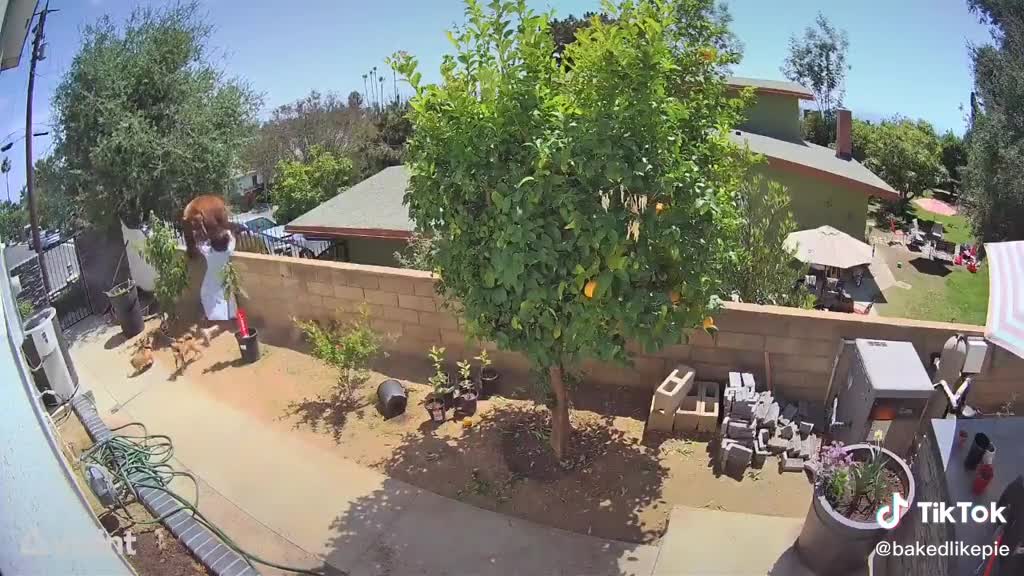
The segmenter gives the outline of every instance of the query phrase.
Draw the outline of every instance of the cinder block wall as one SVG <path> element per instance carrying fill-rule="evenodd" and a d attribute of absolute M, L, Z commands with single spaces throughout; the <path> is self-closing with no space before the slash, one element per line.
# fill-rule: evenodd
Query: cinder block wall
<path fill-rule="evenodd" d="M 699 378 L 721 380 L 732 370 L 748 370 L 787 398 L 822 402 L 840 339 L 861 337 L 912 341 L 924 361 L 939 350 L 950 334 L 982 335 L 983 327 L 876 317 L 769 306 L 729 303 L 717 319 L 719 333 L 715 339 L 700 330 L 692 333 L 688 342 L 648 354 L 638 350 L 632 368 L 589 362 L 583 366 L 589 380 L 610 384 L 653 389 L 673 365 L 682 362 L 695 367 Z M 423 360 L 431 345 L 447 346 L 451 360 L 478 354 L 479 345 L 465 340 L 458 317 L 442 307 L 441 298 L 434 293 L 434 278 L 427 272 L 335 262 L 326 262 L 237 252 L 233 258 L 249 297 L 245 305 L 253 325 L 259 327 L 265 341 L 291 344 L 301 337 L 292 319 L 345 320 L 353 318 L 359 306 L 366 303 L 375 329 L 392 336 L 391 352 L 412 361 Z M 989 356 L 971 394 L 971 403 L 985 410 L 995 410 L 1019 391 L 1024 402 L 1024 361 L 992 345 Z M 529 363 L 519 355 L 495 352 L 496 365 L 505 371 L 526 372 Z"/>

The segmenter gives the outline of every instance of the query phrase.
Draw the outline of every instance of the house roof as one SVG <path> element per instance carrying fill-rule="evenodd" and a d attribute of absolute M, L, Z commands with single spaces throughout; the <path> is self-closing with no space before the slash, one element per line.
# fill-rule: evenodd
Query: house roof
<path fill-rule="evenodd" d="M 405 166 L 399 165 L 386 168 L 351 187 L 287 224 L 285 228 L 286 232 L 325 237 L 333 236 L 383 238 L 409 238 L 415 226 L 404 203 L 404 197 L 409 181 L 409 173 Z"/>
<path fill-rule="evenodd" d="M 814 95 L 808 89 L 799 84 L 793 82 L 735 76 L 731 76 L 726 79 L 726 83 L 731 87 L 740 88 L 752 87 L 756 92 L 792 96 L 806 100 L 814 100 Z"/>
<path fill-rule="evenodd" d="M 750 150 L 765 156 L 770 166 L 803 173 L 862 191 L 867 194 L 887 199 L 896 199 L 899 195 L 891 186 L 856 160 L 839 158 L 833 149 L 806 142 L 794 142 L 733 129 L 730 133 L 730 138 L 740 146 L 749 146 Z"/>

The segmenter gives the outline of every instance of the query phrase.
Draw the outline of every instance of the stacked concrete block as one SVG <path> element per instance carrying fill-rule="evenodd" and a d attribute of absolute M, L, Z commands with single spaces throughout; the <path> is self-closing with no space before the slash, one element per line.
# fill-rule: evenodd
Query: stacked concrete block
<path fill-rule="evenodd" d="M 722 470 L 734 476 L 742 475 L 741 466 L 762 466 L 770 455 L 779 455 L 781 471 L 802 471 L 805 463 L 820 450 L 820 440 L 813 433 L 813 424 L 807 416 L 808 404 L 787 403 L 777 398 L 769 391 L 756 392 L 757 386 L 752 374 L 735 372 L 730 374 L 723 396 L 722 408 L 725 416 L 719 429 L 721 451 L 719 455 Z"/>
<path fill-rule="evenodd" d="M 649 430 L 664 432 L 672 432 L 676 412 L 693 386 L 695 379 L 695 372 L 690 366 L 680 365 L 674 369 L 658 387 L 653 394 L 647 428 Z"/>
<path fill-rule="evenodd" d="M 686 395 L 675 412 L 673 423 L 673 431 L 678 434 L 693 433 L 697 431 L 699 419 L 701 412 L 701 400 L 699 386 L 698 382 L 696 386 L 691 386 Z"/>
<path fill-rule="evenodd" d="M 698 407 L 700 411 L 697 418 L 697 422 L 696 431 L 702 433 L 713 433 L 718 422 L 720 412 L 719 391 L 719 385 L 715 382 L 703 381 L 697 383 L 699 391 L 699 396 Z"/>

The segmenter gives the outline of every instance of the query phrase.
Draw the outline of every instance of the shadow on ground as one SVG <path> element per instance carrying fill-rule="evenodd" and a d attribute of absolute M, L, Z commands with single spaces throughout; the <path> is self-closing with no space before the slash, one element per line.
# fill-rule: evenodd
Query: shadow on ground
<path fill-rule="evenodd" d="M 436 434 L 430 422 L 423 422 L 418 431 L 406 434 L 378 469 L 391 478 L 370 495 L 358 499 L 330 525 L 335 536 L 328 545 L 327 562 L 363 574 L 597 574 L 620 575 L 650 572 L 650 559 L 640 559 L 637 543 L 652 541 L 661 535 L 643 527 L 639 511 L 659 500 L 664 469 L 655 456 L 611 425 L 610 418 L 595 418 L 575 423 L 570 457 L 559 463 L 548 448 L 549 412 L 541 407 L 498 406 L 458 438 Z M 503 515 L 531 519 L 578 534 L 571 535 Z M 453 505 L 448 497 L 501 514 L 483 514 L 469 507 Z M 597 543 L 586 535 L 622 541 Z M 358 559 L 353 555 L 370 546 Z"/>
<path fill-rule="evenodd" d="M 339 383 L 320 394 L 289 403 L 280 419 L 293 421 L 293 429 L 306 428 L 314 432 L 325 432 L 330 434 L 335 443 L 339 443 L 344 429 L 349 417 L 354 414 L 359 418 L 365 417 L 361 409 L 375 404 L 374 399 L 363 393 L 358 388 L 354 390 L 346 387 Z"/>
<path fill-rule="evenodd" d="M 908 264 L 914 267 L 920 273 L 934 276 L 943 277 L 950 275 L 952 271 L 946 262 L 928 259 L 923 257 L 920 257 L 909 260 Z"/>

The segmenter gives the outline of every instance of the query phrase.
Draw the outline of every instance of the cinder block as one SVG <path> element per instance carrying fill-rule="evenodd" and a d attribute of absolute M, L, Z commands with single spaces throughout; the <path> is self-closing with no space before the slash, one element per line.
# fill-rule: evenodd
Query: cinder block
<path fill-rule="evenodd" d="M 810 434 L 813 428 L 813 423 L 806 421 L 801 421 L 799 424 L 799 433 L 803 436 Z"/>
<path fill-rule="evenodd" d="M 728 437 L 735 439 L 754 439 L 756 429 L 753 422 L 734 418 L 730 420 L 727 431 Z"/>
<path fill-rule="evenodd" d="M 735 418 L 739 418 L 747 420 L 753 419 L 754 415 L 755 403 L 748 400 L 734 400 L 731 407 L 730 415 Z"/>
<path fill-rule="evenodd" d="M 793 425 L 791 424 L 779 428 L 779 436 L 787 440 L 789 440 L 796 436 L 797 436 L 796 431 Z"/>
<path fill-rule="evenodd" d="M 728 375 L 728 388 L 741 388 L 743 385 L 742 379 L 742 375 L 738 372 L 730 372 Z"/>
<path fill-rule="evenodd" d="M 780 472 L 801 472 L 804 468 L 804 461 L 799 458 L 793 458 L 782 456 L 780 459 Z"/>
<path fill-rule="evenodd" d="M 791 403 L 786 405 L 782 412 L 781 417 L 791 422 L 797 416 L 798 408 L 796 404 Z"/>
<path fill-rule="evenodd" d="M 789 440 L 776 436 L 774 436 L 768 439 L 767 446 L 769 451 L 774 454 L 778 454 L 783 452 L 789 447 Z"/>
<path fill-rule="evenodd" d="M 719 394 L 718 383 L 705 381 L 703 382 L 698 382 L 699 396 L 698 406 L 699 412 L 696 425 L 696 431 L 704 433 L 710 433 L 714 431 L 717 424 L 720 411 L 719 408 Z"/>
<path fill-rule="evenodd" d="M 756 383 L 753 374 L 749 373 L 742 373 L 742 378 L 743 386 L 751 390 L 756 390 Z"/>
<path fill-rule="evenodd" d="M 671 412 L 664 409 L 655 407 L 655 399 L 653 397 L 646 430 L 662 432 L 671 432 L 673 427 L 674 412 Z"/>
<path fill-rule="evenodd" d="M 723 438 L 720 442 L 719 447 L 718 461 L 720 468 L 724 470 L 728 455 L 728 448 L 732 445 L 736 443 L 735 441 L 727 438 Z"/>
<path fill-rule="evenodd" d="M 803 442 L 798 436 L 794 436 L 789 439 L 789 444 L 786 450 L 786 455 L 792 458 L 800 458 L 803 448 Z"/>
<path fill-rule="evenodd" d="M 398 294 L 398 306 L 404 308 L 427 312 L 436 312 L 436 305 L 433 298 L 402 294 Z"/>
<path fill-rule="evenodd" d="M 737 477 L 741 476 L 750 465 L 753 454 L 753 449 L 739 444 L 731 444 L 726 451 L 725 466 L 724 466 L 726 473 Z"/>
<path fill-rule="evenodd" d="M 723 441 L 728 438 L 728 427 L 731 421 L 730 417 L 725 416 L 719 426 L 719 436 Z"/>
<path fill-rule="evenodd" d="M 670 373 L 654 392 L 653 399 L 653 406 L 666 411 L 669 414 L 674 414 L 681 404 L 693 385 L 695 377 L 695 371 L 687 365 L 679 365 Z"/>
<path fill-rule="evenodd" d="M 776 427 L 780 413 L 780 407 L 777 402 L 772 401 L 768 406 L 768 409 L 765 416 L 762 421 L 762 424 L 770 429 L 774 430 Z"/>

